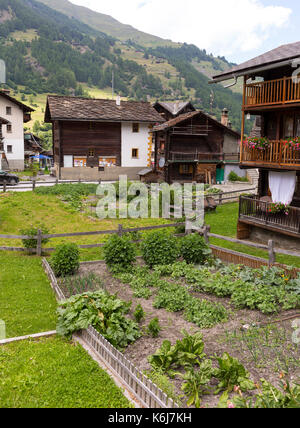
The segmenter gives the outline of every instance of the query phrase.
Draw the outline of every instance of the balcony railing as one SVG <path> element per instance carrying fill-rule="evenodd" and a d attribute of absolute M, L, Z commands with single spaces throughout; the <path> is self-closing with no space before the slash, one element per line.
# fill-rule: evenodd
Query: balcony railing
<path fill-rule="evenodd" d="M 187 126 L 179 127 L 175 127 L 171 128 L 171 133 L 174 135 L 193 135 L 204 136 L 208 136 L 209 132 L 211 132 L 213 128 L 211 127 L 213 126 L 205 125 L 189 125 Z"/>
<path fill-rule="evenodd" d="M 290 207 L 288 214 L 282 213 L 270 213 L 271 203 L 262 201 L 256 196 L 250 197 L 240 196 L 240 206 L 239 208 L 240 212 L 239 216 L 240 220 L 259 225 L 263 225 L 267 226 L 283 231 L 299 235 L 300 237 L 300 208 Z"/>
<path fill-rule="evenodd" d="M 251 83 L 252 84 L 246 84 L 245 91 L 245 107 L 252 107 L 274 105 L 292 103 L 300 102 L 300 83 L 296 83 L 292 77 L 286 77 L 279 79 L 275 80 Z"/>
<path fill-rule="evenodd" d="M 242 144 L 241 151 L 241 162 L 250 165 L 256 166 L 260 166 L 267 165 L 265 166 L 296 167 L 300 167 L 300 151 L 292 147 L 288 147 L 284 141 L 270 141 L 270 146 L 264 149 L 252 148 L 245 144 Z"/>
<path fill-rule="evenodd" d="M 177 152 L 169 152 L 169 161 L 178 162 L 201 162 L 205 161 L 210 162 L 233 161 L 239 161 L 239 153 L 230 153 L 226 154 L 222 153 L 201 153 L 197 152 L 193 153 Z"/>

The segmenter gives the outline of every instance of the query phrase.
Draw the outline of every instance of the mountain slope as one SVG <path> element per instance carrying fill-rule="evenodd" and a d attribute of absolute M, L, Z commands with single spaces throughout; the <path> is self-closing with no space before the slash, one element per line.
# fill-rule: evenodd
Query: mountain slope
<path fill-rule="evenodd" d="M 235 94 L 219 85 L 208 86 L 208 76 L 196 69 L 205 63 L 214 73 L 224 65 L 229 66 L 225 58 L 215 58 L 193 45 L 157 46 L 145 47 L 130 40 L 125 42 L 98 31 L 43 4 L 34 0 L 0 0 L 0 57 L 6 61 L 7 69 L 8 86 L 21 96 L 22 101 L 40 105 L 40 99 L 37 95 L 49 93 L 80 95 L 108 94 L 111 89 L 113 73 L 115 92 L 126 98 L 141 100 L 162 100 L 169 101 L 190 99 L 198 108 L 211 113 L 219 119 L 224 106 L 229 109 L 234 128 L 239 130 L 241 121 L 241 94 Z M 35 102 L 36 97 L 39 101 Z"/>
<path fill-rule="evenodd" d="M 70 18 L 74 18 L 88 25 L 95 30 L 103 32 L 122 41 L 126 41 L 130 39 L 136 43 L 145 46 L 151 47 L 162 45 L 167 45 L 176 46 L 177 44 L 172 42 L 140 31 L 129 25 L 123 24 L 110 16 L 93 11 L 85 7 L 75 5 L 67 0 L 38 0 L 42 3 L 53 9 L 65 14 Z"/>

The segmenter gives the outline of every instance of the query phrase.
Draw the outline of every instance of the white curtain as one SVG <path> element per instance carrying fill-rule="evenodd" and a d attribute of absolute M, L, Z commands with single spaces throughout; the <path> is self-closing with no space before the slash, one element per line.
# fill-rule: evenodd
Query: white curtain
<path fill-rule="evenodd" d="M 272 199 L 274 203 L 281 203 L 289 205 L 292 202 L 295 191 L 297 179 L 296 175 L 296 171 L 292 172 L 277 172 L 269 171 L 269 185 L 272 195 Z"/>

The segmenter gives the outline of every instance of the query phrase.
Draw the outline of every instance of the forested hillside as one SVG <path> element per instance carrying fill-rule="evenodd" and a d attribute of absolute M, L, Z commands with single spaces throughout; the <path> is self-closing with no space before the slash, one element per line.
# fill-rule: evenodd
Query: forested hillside
<path fill-rule="evenodd" d="M 223 58 L 215 58 L 195 46 L 186 44 L 149 47 L 138 44 L 132 40 L 120 40 L 88 26 L 84 23 L 69 17 L 34 0 L 0 0 L 0 57 L 6 61 L 7 69 L 7 85 L 24 99 L 29 98 L 34 106 L 34 98 L 39 94 L 53 93 L 79 95 L 88 95 L 90 88 L 101 90 L 106 90 L 111 87 L 113 73 L 115 92 L 130 99 L 155 100 L 191 99 L 196 106 L 220 118 L 221 110 L 225 107 L 229 108 L 233 126 L 238 130 L 240 126 L 241 95 L 217 85 L 208 86 L 208 78 L 194 67 L 193 63 L 198 64 L 204 62 L 216 73 L 230 64 Z"/>

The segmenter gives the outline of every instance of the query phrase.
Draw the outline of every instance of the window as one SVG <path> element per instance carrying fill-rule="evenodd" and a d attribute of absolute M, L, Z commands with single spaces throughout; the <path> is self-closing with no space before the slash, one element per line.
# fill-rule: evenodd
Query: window
<path fill-rule="evenodd" d="M 180 166 L 179 170 L 180 174 L 184 175 L 187 174 L 193 174 L 193 165 L 190 165 L 186 164 L 184 165 L 180 165 Z"/>
<path fill-rule="evenodd" d="M 132 126 L 132 132 L 135 133 L 139 133 L 139 123 L 133 123 Z"/>
<path fill-rule="evenodd" d="M 12 126 L 13 125 L 9 124 L 7 126 L 7 133 L 12 133 Z"/>
<path fill-rule="evenodd" d="M 12 108 L 7 106 L 6 109 L 6 115 L 11 115 L 12 113 Z"/>
<path fill-rule="evenodd" d="M 134 148 L 133 150 L 132 148 L 132 157 L 133 159 L 137 159 L 139 156 L 138 157 L 139 153 L 139 150 Z"/>
<path fill-rule="evenodd" d="M 7 145 L 7 153 L 12 153 L 12 145 Z"/>
<path fill-rule="evenodd" d="M 90 157 L 94 157 L 95 156 L 95 152 L 94 149 L 89 149 L 88 156 Z"/>

